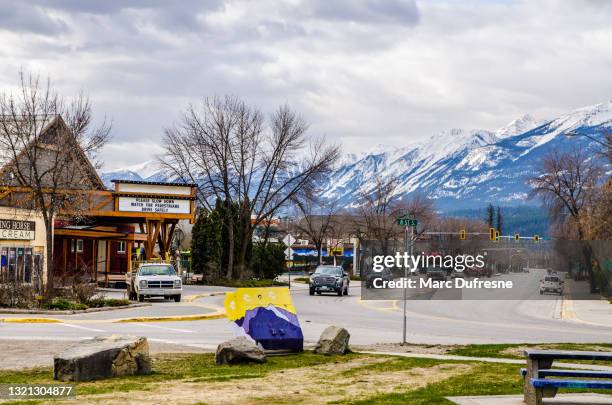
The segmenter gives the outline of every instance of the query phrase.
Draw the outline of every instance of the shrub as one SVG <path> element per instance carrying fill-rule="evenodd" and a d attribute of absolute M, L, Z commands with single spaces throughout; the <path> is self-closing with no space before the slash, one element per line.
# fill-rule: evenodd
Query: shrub
<path fill-rule="evenodd" d="M 86 304 L 76 303 L 65 298 L 55 298 L 49 303 L 42 305 L 48 309 L 63 310 L 83 310 L 88 308 Z"/>
<path fill-rule="evenodd" d="M 89 306 L 94 308 L 107 307 L 114 307 L 125 306 L 130 304 L 130 300 L 120 299 L 111 299 L 100 298 L 96 299 L 91 299 L 88 303 Z"/>
<path fill-rule="evenodd" d="M 39 304 L 36 298 L 36 290 L 30 285 L 12 281 L 0 284 L 0 307 L 17 308 L 30 308 L 35 307 Z"/>

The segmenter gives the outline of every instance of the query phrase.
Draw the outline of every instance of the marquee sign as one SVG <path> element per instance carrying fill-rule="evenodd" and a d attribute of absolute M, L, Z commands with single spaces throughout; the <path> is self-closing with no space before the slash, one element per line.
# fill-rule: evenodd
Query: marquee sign
<path fill-rule="evenodd" d="M 120 196 L 118 199 L 118 207 L 119 211 L 129 212 L 152 213 L 186 214 L 190 214 L 191 210 L 191 201 L 184 199 L 161 198 L 157 197 L 126 197 Z"/>
<path fill-rule="evenodd" d="M 0 239 L 11 240 L 35 240 L 35 221 L 26 221 L 6 219 L 0 219 Z"/>

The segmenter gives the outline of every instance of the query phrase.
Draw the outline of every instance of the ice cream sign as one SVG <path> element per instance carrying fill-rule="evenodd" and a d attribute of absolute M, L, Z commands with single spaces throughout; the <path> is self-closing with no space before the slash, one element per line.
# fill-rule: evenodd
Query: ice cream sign
<path fill-rule="evenodd" d="M 189 214 L 190 212 L 191 201 L 186 199 L 158 198 L 159 197 L 123 197 L 119 197 L 118 205 L 119 211 L 130 212 L 155 213 L 185 214 Z"/>
<path fill-rule="evenodd" d="M 35 222 L 31 221 L 26 221 L 6 219 L 0 219 L 0 239 L 9 240 L 35 240 Z"/>

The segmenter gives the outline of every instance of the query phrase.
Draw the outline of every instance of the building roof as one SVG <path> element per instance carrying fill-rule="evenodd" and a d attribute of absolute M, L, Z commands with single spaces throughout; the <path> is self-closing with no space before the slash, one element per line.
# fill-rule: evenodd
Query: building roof
<path fill-rule="evenodd" d="M 191 183 L 168 182 L 156 182 L 144 181 L 126 180 L 122 180 L 114 179 L 110 181 L 114 183 L 133 184 L 156 185 L 176 186 L 189 187 L 195 187 L 198 185 Z"/>
<path fill-rule="evenodd" d="M 69 136 L 68 141 L 71 145 L 71 151 L 75 153 L 74 157 L 81 163 L 80 167 L 84 176 L 90 181 L 93 188 L 100 190 L 106 190 L 104 184 L 93 165 L 80 146 L 72 134 L 70 129 L 60 115 L 55 115 L 47 117 L 40 117 L 44 124 L 37 134 L 39 140 L 47 138 L 50 141 L 40 141 L 39 144 L 53 144 L 59 133 Z M 28 133 L 20 135 L 24 138 L 16 140 L 26 145 L 18 153 L 16 159 L 13 155 L 15 148 L 7 148 L 11 150 L 2 150 L 8 147 L 4 142 L 0 142 L 0 156 L 4 157 L 0 162 L 0 182 L 3 176 L 7 174 L 15 163 L 26 150 L 34 146 L 35 139 L 35 135 L 31 134 L 27 140 Z M 14 127 L 19 123 L 23 122 L 27 124 L 27 118 L 0 116 L 0 128 L 7 130 L 12 130 L 19 131 L 19 128 L 10 128 L 9 125 Z M 55 132 L 51 131 L 54 129 L 58 130 Z"/>

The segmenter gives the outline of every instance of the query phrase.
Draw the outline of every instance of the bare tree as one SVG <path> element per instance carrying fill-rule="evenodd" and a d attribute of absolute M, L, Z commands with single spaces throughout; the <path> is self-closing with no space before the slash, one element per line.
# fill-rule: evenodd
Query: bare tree
<path fill-rule="evenodd" d="M 401 229 L 395 225 L 397 209 L 394 203 L 394 197 L 397 185 L 397 178 L 385 179 L 379 176 L 375 180 L 374 188 L 370 190 L 360 190 L 360 202 L 359 211 L 365 231 L 365 235 L 368 239 L 380 241 L 383 252 L 383 254 L 387 254 L 390 242 L 398 239 L 401 234 Z"/>
<path fill-rule="evenodd" d="M 552 219 L 556 221 L 558 228 L 567 231 L 575 230 L 577 239 L 584 240 L 589 237 L 588 224 L 594 202 L 598 194 L 598 184 L 603 173 L 600 162 L 584 153 L 584 151 L 575 148 L 567 152 L 561 152 L 554 150 L 544 157 L 542 169 L 539 174 L 529 179 L 535 195 L 539 196 L 549 208 Z M 581 249 L 584 261 L 589 277 L 591 292 L 595 292 L 595 283 L 592 266 L 592 249 L 588 243 L 581 243 Z M 567 234 L 563 237 L 571 236 Z"/>
<path fill-rule="evenodd" d="M 0 93 L 0 185 L 13 192 L 11 204 L 40 212 L 45 223 L 47 254 L 47 276 L 46 281 L 47 293 L 53 290 L 52 230 L 54 218 L 58 215 L 82 218 L 89 202 L 87 190 L 103 189 L 104 185 L 90 162 L 110 138 L 110 124 L 105 121 L 98 127 L 93 126 L 92 104 L 82 93 L 72 100 L 66 100 L 55 92 L 49 80 L 42 84 L 38 76 L 20 72 L 20 86 L 17 93 L 5 92 Z"/>
<path fill-rule="evenodd" d="M 324 202 L 319 199 L 313 198 L 295 199 L 295 204 L 302 217 L 295 225 L 296 230 L 311 240 L 317 251 L 317 265 L 321 265 L 321 250 L 324 242 L 329 235 L 330 230 L 332 226 L 333 217 L 337 211 L 335 202 Z"/>
<path fill-rule="evenodd" d="M 595 196 L 599 181 L 603 173 L 602 169 L 598 161 L 585 154 L 582 150 L 574 149 L 567 152 L 552 151 L 543 158 L 541 171 L 533 177 L 528 179 L 533 188 L 532 193 L 540 198 L 549 207 L 552 218 L 558 222 L 567 222 L 569 214 L 569 223 L 576 229 L 578 240 L 584 240 L 587 235 L 584 225 L 584 218 L 586 211 L 591 204 Z"/>
<path fill-rule="evenodd" d="M 219 199 L 230 207 L 235 203 L 242 208 L 242 215 L 250 216 L 251 221 L 241 221 L 244 228 L 240 234 L 243 239 L 238 257 L 239 276 L 243 276 L 246 269 L 246 250 L 255 226 L 270 217 L 294 195 L 308 190 L 327 172 L 338 155 L 338 147 L 326 145 L 323 140 L 306 141 L 307 126 L 304 120 L 287 106 L 280 107 L 271 117 L 267 126 L 262 113 L 233 96 L 205 98 L 199 105 L 190 105 L 180 123 L 165 130 L 165 155 L 160 159 L 162 165 L 170 175 L 178 179 L 199 184 L 198 200 L 201 205 L 210 209 L 214 199 Z M 230 279 L 234 277 L 234 219 L 228 218 L 226 222 L 229 232 L 229 261 L 226 276 Z"/>

